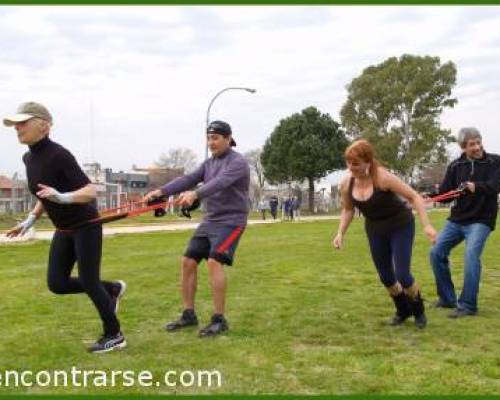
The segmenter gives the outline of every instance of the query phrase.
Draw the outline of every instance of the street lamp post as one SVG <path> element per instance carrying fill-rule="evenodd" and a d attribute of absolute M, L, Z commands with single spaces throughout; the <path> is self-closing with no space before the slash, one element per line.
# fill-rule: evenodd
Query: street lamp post
<path fill-rule="evenodd" d="M 241 87 L 228 87 L 219 91 L 211 100 L 208 107 L 206 117 L 206 126 L 205 128 L 207 129 L 210 122 L 210 111 L 213 104 L 218 97 L 223 93 L 230 90 L 242 90 L 246 91 L 250 93 L 255 93 L 256 89 L 247 88 Z M 205 149 L 205 159 L 209 158 L 208 157 L 208 144 L 206 144 Z M 206 136 L 206 131 L 205 134 Z"/>

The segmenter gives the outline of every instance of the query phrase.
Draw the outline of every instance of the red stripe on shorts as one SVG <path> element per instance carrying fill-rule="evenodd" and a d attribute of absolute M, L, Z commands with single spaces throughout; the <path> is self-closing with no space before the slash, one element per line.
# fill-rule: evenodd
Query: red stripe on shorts
<path fill-rule="evenodd" d="M 237 238 L 243 229 L 241 227 L 237 227 L 229 236 L 217 249 L 217 253 L 222 253 L 226 251 Z"/>

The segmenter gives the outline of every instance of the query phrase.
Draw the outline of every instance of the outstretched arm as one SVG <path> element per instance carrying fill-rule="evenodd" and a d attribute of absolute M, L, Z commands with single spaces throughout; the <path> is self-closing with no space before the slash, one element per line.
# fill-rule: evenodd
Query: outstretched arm
<path fill-rule="evenodd" d="M 19 235 L 23 235 L 34 225 L 37 220 L 43 213 L 45 211 L 42 203 L 39 199 L 35 206 L 26 219 L 19 223 L 17 225 L 6 232 L 6 236 L 10 238 L 15 237 Z"/>
<path fill-rule="evenodd" d="M 333 246 L 338 249 L 342 248 L 344 236 L 347 231 L 349 226 L 352 221 L 354 214 L 354 208 L 350 200 L 349 196 L 348 189 L 350 178 L 350 173 L 341 183 L 341 198 L 342 208 L 341 212 L 340 221 L 337 234 L 332 243 Z"/>
<path fill-rule="evenodd" d="M 143 199 L 145 202 L 153 200 L 162 196 L 170 196 L 178 194 L 183 192 L 194 187 L 203 180 L 204 176 L 205 163 L 202 163 L 196 170 L 189 174 L 177 178 L 163 186 L 146 194 Z"/>

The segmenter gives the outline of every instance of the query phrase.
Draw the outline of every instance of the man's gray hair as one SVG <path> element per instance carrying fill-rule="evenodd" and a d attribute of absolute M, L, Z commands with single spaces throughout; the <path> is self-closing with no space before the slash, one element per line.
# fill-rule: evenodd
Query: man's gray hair
<path fill-rule="evenodd" d="M 475 139 L 477 138 L 482 139 L 482 137 L 479 131 L 474 127 L 467 127 L 460 129 L 457 136 L 457 141 L 459 144 L 461 148 L 465 148 L 466 144 L 467 144 L 468 140 Z"/>

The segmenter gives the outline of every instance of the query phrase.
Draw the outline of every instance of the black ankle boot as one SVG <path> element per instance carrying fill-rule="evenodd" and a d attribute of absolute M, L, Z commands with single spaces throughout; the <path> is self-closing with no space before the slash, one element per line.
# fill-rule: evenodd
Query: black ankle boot
<path fill-rule="evenodd" d="M 394 302 L 396 309 L 396 313 L 390 321 L 389 320 L 389 325 L 394 326 L 401 325 L 406 319 L 412 315 L 412 312 L 410 306 L 409 300 L 405 293 L 402 292 L 396 296 L 391 296 Z"/>
<path fill-rule="evenodd" d="M 427 324 L 427 320 L 425 314 L 425 309 L 423 300 L 419 291 L 414 299 L 409 299 L 409 303 L 411 308 L 411 313 L 415 318 L 415 324 L 417 328 L 421 329 L 425 328 Z"/>

